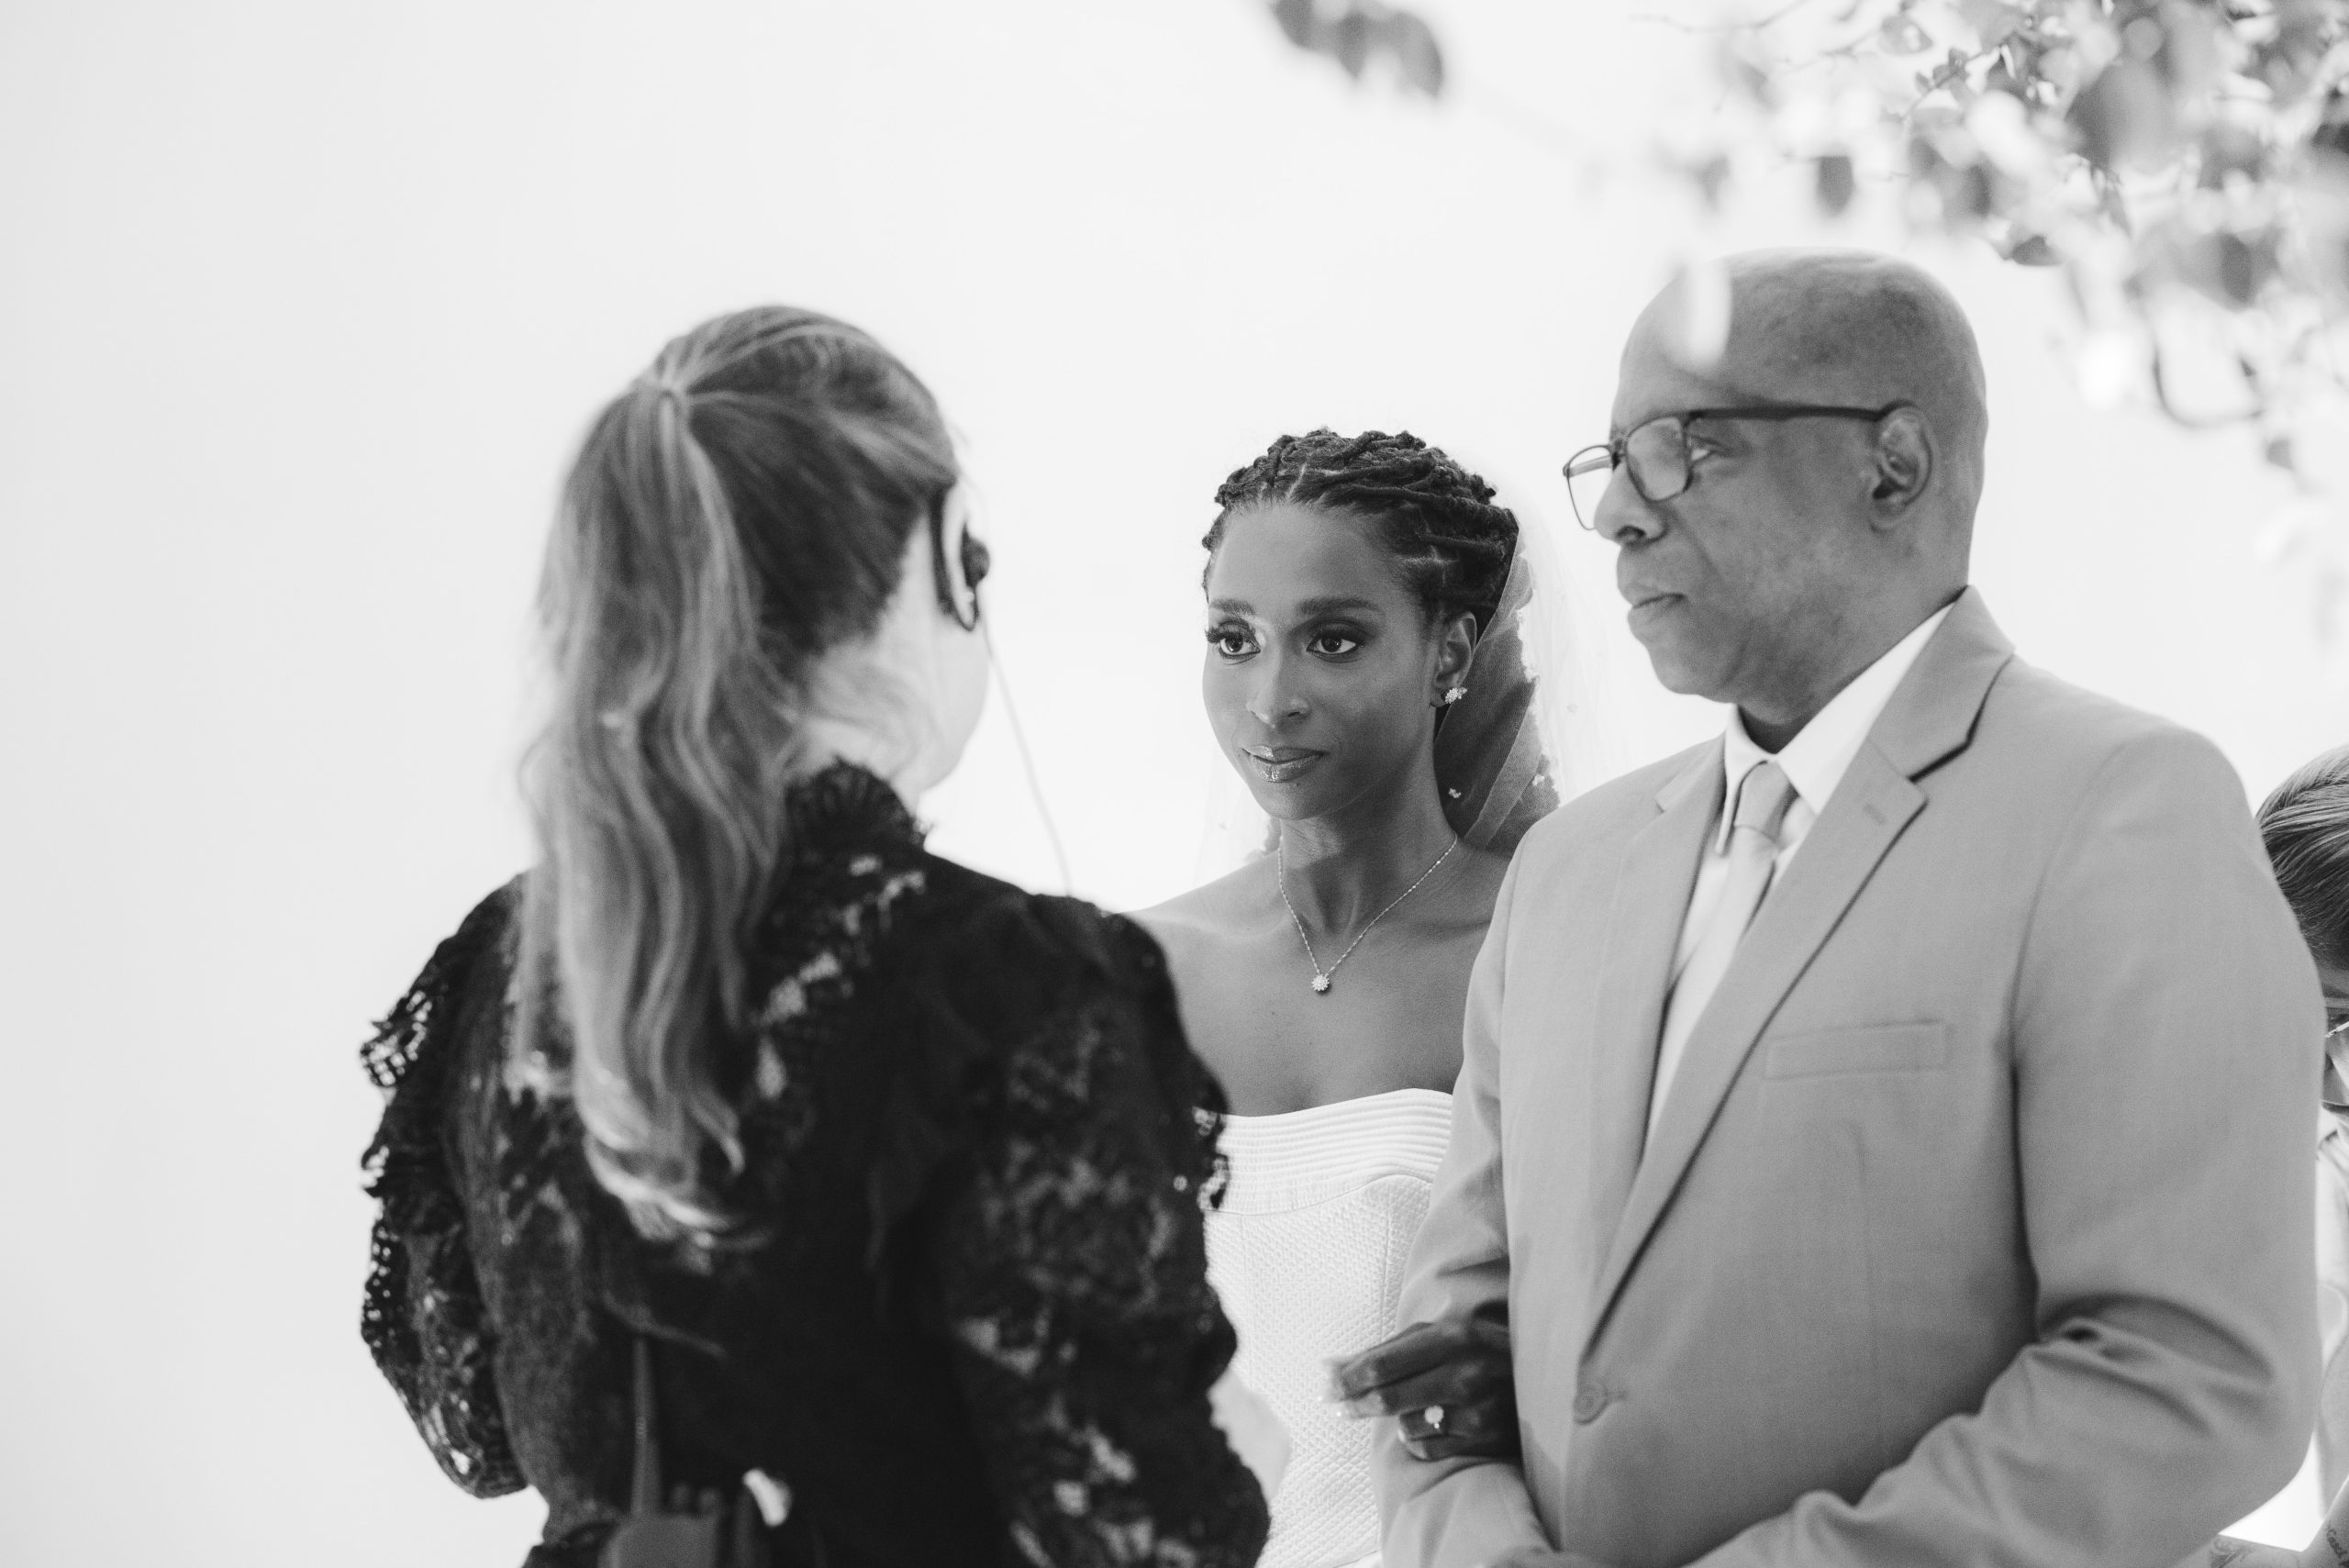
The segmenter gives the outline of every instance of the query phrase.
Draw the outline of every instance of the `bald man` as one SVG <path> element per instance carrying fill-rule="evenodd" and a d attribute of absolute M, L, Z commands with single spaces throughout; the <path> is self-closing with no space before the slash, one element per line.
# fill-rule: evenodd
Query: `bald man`
<path fill-rule="evenodd" d="M 2022 1564 L 2166 1568 L 2285 1485 L 2306 1448 L 2316 1381 L 2309 1166 L 2321 1017 L 2317 983 L 2226 762 L 2200 737 L 2068 685 L 2019 660 L 1967 578 L 1987 425 L 1979 357 L 1954 301 L 1914 267 L 1874 255 L 1771 252 L 1732 260 L 1728 346 L 1712 363 L 1693 357 L 1673 297 L 1651 306 L 1630 337 L 1588 523 L 1613 544 L 1631 626 L 1665 686 L 1731 705 L 1723 737 L 1605 785 L 1555 812 L 1518 850 L 1472 982 L 1451 1147 L 1408 1273 L 1403 1320 L 1431 1324 L 1341 1369 L 1341 1385 L 1389 1412 L 1377 1459 L 1388 1568 Z M 1476 1345 L 1508 1343 L 1516 1419 L 1498 1443 L 1475 1384 Z"/>

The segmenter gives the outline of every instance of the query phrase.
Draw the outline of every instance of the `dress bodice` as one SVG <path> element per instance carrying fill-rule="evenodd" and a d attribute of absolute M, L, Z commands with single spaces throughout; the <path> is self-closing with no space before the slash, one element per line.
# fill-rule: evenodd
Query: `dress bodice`
<path fill-rule="evenodd" d="M 1451 1095 L 1433 1090 L 1403 1089 L 1284 1114 L 1227 1117 L 1220 1143 L 1230 1171 L 1221 1207 L 1208 1217 L 1209 1276 L 1240 1335 L 1237 1367 L 1287 1426 L 1293 1447 L 1288 1468 L 1273 1503 L 1273 1525 L 1261 1568 L 1333 1568 L 1375 1556 L 1379 1524 L 1370 1476 L 1372 1424 L 1344 1416 L 1327 1400 L 1328 1363 L 1393 1334 L 1405 1262 L 1429 1206 L 1432 1180 L 1449 1140 Z"/>
<path fill-rule="evenodd" d="M 928 853 L 910 814 L 877 777 L 841 766 L 792 791 L 787 869 L 751 951 L 752 1017 L 713 1040 L 717 1084 L 737 1114 L 733 1169 L 707 1161 L 730 1228 L 703 1248 L 646 1240 L 590 1168 L 559 1009 L 518 1068 L 513 1010 L 519 884 L 492 895 L 440 951 L 365 1051 L 389 1103 L 370 1160 L 380 1209 L 362 1332 L 451 1479 L 479 1496 L 534 1486 L 548 1501 L 548 1525 L 530 1568 L 592 1564 L 629 1497 L 631 1344 L 640 1334 L 656 1364 L 662 1466 L 672 1483 L 726 1492 L 754 1468 L 792 1487 L 791 1517 L 769 1543 L 778 1562 L 850 1568 L 1047 1562 L 1096 1568 L 1241 1568 L 1255 1559 L 1265 1519 L 1256 1485 L 1211 1421 L 1208 1392 L 1232 1340 L 1206 1284 L 1199 1195 L 1214 1187 L 1212 1081 L 1186 1048 L 1157 945 L 1136 927 L 1070 900 L 1035 897 Z"/>

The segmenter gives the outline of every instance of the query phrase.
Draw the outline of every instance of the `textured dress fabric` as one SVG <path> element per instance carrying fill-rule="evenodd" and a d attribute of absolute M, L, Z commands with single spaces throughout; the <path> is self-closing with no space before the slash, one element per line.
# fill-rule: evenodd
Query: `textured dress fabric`
<path fill-rule="evenodd" d="M 1372 1422 L 1347 1418 L 1327 1399 L 1330 1361 L 1366 1348 L 1395 1333 L 1405 1262 L 1428 1207 L 1433 1178 L 1449 1140 L 1450 1095 L 1407 1088 L 1285 1114 L 1226 1118 L 1221 1145 L 1229 1168 L 1229 1188 L 1207 1224 L 1211 1278 L 1240 1334 L 1239 1370 L 1287 1426 L 1292 1446 L 1289 1464 L 1274 1501 L 1264 1568 L 1327 1568 L 1375 1561 L 1380 1529 L 1371 1477 Z"/>
<path fill-rule="evenodd" d="M 732 1229 L 699 1248 L 645 1241 L 589 1172 L 573 1103 L 554 1091 L 569 1063 L 558 1029 L 540 1050 L 517 1053 L 512 1039 L 518 882 L 490 896 L 440 949 L 363 1052 L 388 1106 L 368 1161 L 380 1209 L 362 1331 L 450 1479 L 480 1496 L 535 1487 L 550 1509 L 530 1568 L 590 1564 L 629 1496 L 630 1350 L 640 1333 L 653 1346 L 663 1460 L 670 1482 L 726 1492 L 756 1469 L 790 1488 L 791 1516 L 771 1542 L 780 1562 L 1121 1564 L 1239 1568 L 1256 1560 L 1267 1526 L 1261 1491 L 1211 1422 L 1208 1391 L 1232 1356 L 1234 1337 L 1207 1282 L 1203 1212 L 1219 1188 L 1214 1084 L 1185 1043 L 1158 948 L 1140 929 L 1073 900 L 1036 897 L 930 855 L 896 795 L 868 773 L 840 765 L 798 786 L 789 804 L 790 862 L 756 942 L 756 1026 L 728 1046 L 718 1079 L 740 1113 L 740 1168 L 711 1173 Z"/>

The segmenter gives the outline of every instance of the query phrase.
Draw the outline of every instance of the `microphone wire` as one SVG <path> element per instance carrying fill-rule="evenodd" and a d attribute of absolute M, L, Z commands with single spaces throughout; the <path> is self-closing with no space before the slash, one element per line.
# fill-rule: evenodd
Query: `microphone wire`
<path fill-rule="evenodd" d="M 1064 894 L 1074 893 L 1074 880 L 1064 848 L 1045 797 L 1006 673 L 1004 663 L 993 641 L 991 628 L 982 621 L 981 632 L 989 656 L 992 676 L 1004 707 L 1029 789 L 1052 853 Z"/>

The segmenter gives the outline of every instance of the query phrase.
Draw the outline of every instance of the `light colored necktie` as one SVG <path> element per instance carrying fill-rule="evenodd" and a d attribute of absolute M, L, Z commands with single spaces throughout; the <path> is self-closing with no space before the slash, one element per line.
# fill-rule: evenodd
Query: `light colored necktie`
<path fill-rule="evenodd" d="M 1776 761 L 1765 761 L 1748 770 L 1739 788 L 1727 851 L 1728 873 L 1703 933 L 1675 977 L 1666 1010 L 1648 1118 L 1648 1136 L 1652 1139 L 1690 1034 L 1717 989 L 1768 888 L 1779 847 L 1779 834 L 1787 812 L 1797 797 L 1789 780 Z"/>

